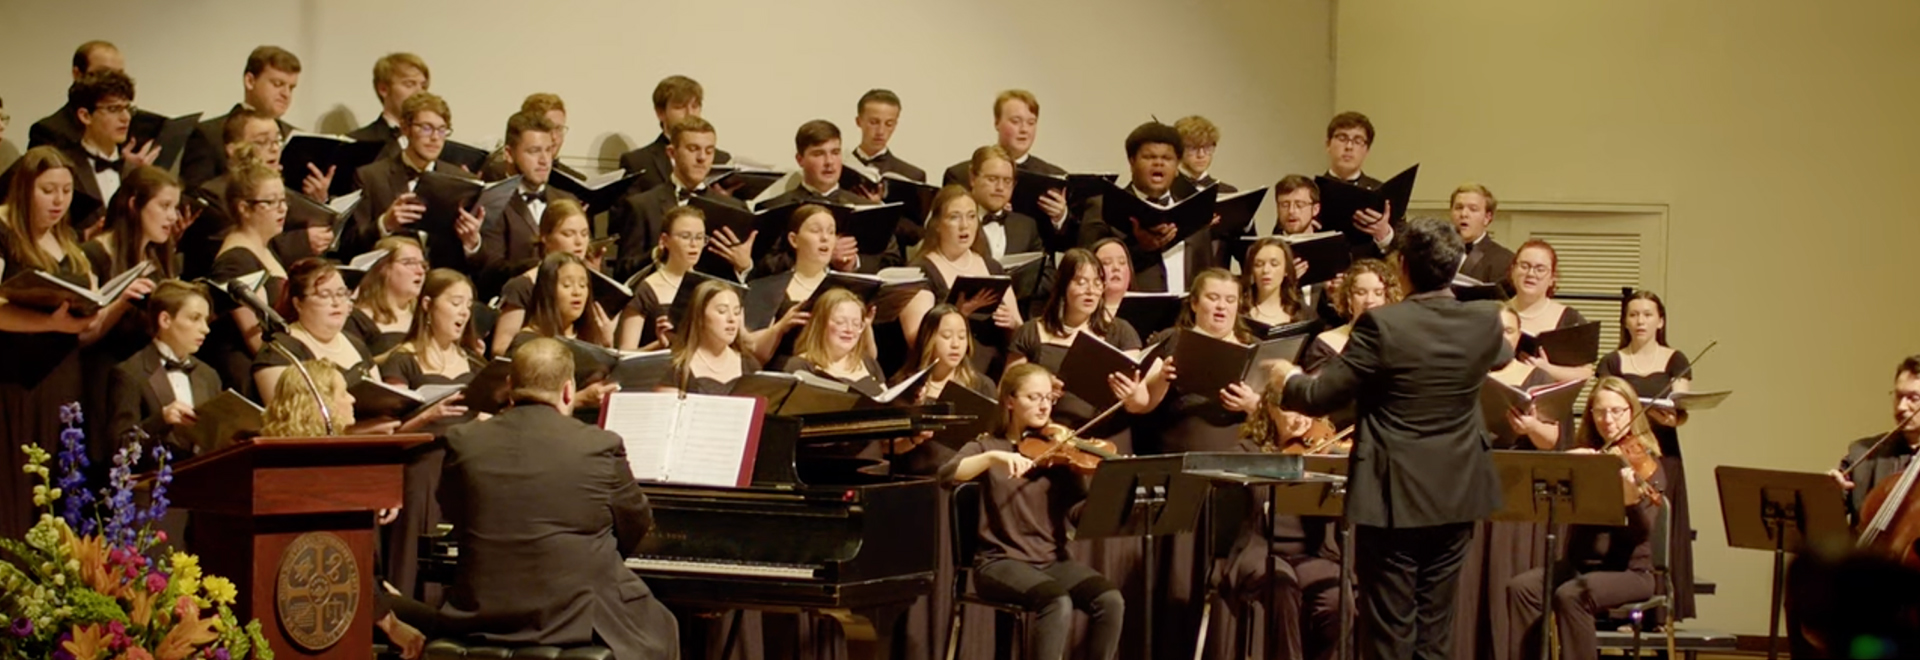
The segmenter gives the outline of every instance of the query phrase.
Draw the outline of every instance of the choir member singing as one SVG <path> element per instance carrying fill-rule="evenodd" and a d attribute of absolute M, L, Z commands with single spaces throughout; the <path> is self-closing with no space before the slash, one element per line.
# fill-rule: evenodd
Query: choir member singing
<path fill-rule="evenodd" d="M 1190 391 L 1182 387 L 1176 375 L 1182 366 L 1171 359 L 1182 339 L 1182 330 L 1190 330 L 1214 339 L 1245 345 L 1253 342 L 1240 317 L 1239 285 L 1228 271 L 1215 268 L 1198 273 L 1175 327 L 1164 330 L 1149 339 L 1149 344 L 1159 345 L 1158 353 L 1169 358 L 1159 373 L 1150 374 L 1145 383 L 1155 412 L 1148 419 L 1152 434 L 1160 443 L 1154 453 L 1183 453 L 1191 451 L 1234 451 L 1238 444 L 1241 426 L 1249 414 L 1257 412 L 1261 395 L 1239 380 L 1215 391 Z M 1201 369 L 1208 365 L 1188 365 L 1188 369 Z"/>
<path fill-rule="evenodd" d="M 966 189 L 955 185 L 942 188 L 932 201 L 928 229 L 913 261 L 927 276 L 929 290 L 917 293 L 901 311 L 903 333 L 908 345 L 917 342 L 921 317 L 937 302 L 951 302 L 969 317 L 982 321 L 979 332 L 985 339 L 983 347 L 992 352 L 984 356 L 983 366 L 993 364 L 1010 334 L 1023 323 L 1011 285 L 999 292 L 981 291 L 961 300 L 949 300 L 956 279 L 967 276 L 983 277 L 1004 275 L 1005 271 L 998 262 L 988 256 L 988 247 L 982 235 L 979 208 Z"/>
<path fill-rule="evenodd" d="M 1602 358 L 1597 371 L 1599 376 L 1617 376 L 1629 383 L 1642 399 L 1670 399 L 1673 395 L 1691 391 L 1692 366 L 1685 354 L 1669 346 L 1666 339 L 1667 317 L 1664 302 L 1655 292 L 1641 290 L 1631 294 L 1623 304 L 1620 322 L 1621 333 L 1620 348 Z M 1646 412 L 1650 429 L 1660 446 L 1660 461 L 1666 477 L 1665 496 L 1670 505 L 1674 529 L 1679 531 L 1673 538 L 1669 562 L 1674 582 L 1675 619 L 1692 618 L 1694 611 L 1692 540 L 1685 473 L 1677 431 L 1688 419 L 1686 411 L 1662 405 L 1649 405 Z"/>
<path fill-rule="evenodd" d="M 1363 167 L 1375 138 L 1375 128 L 1367 115 L 1349 111 L 1338 114 L 1329 122 L 1326 132 L 1326 147 L 1329 159 L 1329 168 L 1326 176 L 1369 190 L 1379 189 L 1383 182 L 1364 174 Z M 1393 211 L 1390 202 L 1383 210 L 1361 209 L 1353 213 L 1353 224 L 1365 238 L 1353 237 L 1355 258 L 1384 258 L 1392 249 L 1397 229 L 1391 221 Z"/>
<path fill-rule="evenodd" d="M 384 250 L 388 253 L 372 266 L 360 283 L 354 297 L 354 305 L 345 330 L 356 337 L 376 356 L 391 350 L 405 338 L 415 316 L 415 306 L 427 273 L 427 262 L 417 239 L 402 234 L 381 239 L 374 247 L 375 251 Z"/>
<path fill-rule="evenodd" d="M 578 202 L 572 194 L 548 185 L 556 162 L 558 146 L 557 129 L 545 115 L 523 111 L 508 118 L 503 151 L 519 178 L 517 187 L 505 195 L 488 195 L 481 198 L 479 252 L 474 267 L 481 270 L 482 291 L 488 293 L 496 290 L 501 274 L 540 256 L 541 224 L 548 209 L 561 202 Z"/>
<path fill-rule="evenodd" d="M 669 231 L 666 225 L 676 209 L 688 208 L 696 197 L 705 203 L 745 210 L 745 204 L 708 184 L 716 150 L 717 133 L 713 125 L 698 117 L 689 117 L 667 128 L 670 139 L 667 153 L 673 168 L 668 183 L 643 193 L 628 195 L 613 207 L 608 222 L 608 233 L 620 235 L 620 259 L 612 270 L 617 277 L 625 277 L 660 263 L 657 252 L 660 237 Z M 697 270 L 709 275 L 741 281 L 752 268 L 752 247 L 758 231 L 749 232 L 743 239 L 724 226 L 708 237 L 704 223 L 697 229 L 706 239 L 702 245 L 704 249 L 694 254 Z"/>
<path fill-rule="evenodd" d="M 637 177 L 629 190 L 631 194 L 643 193 L 667 183 L 673 166 L 668 155 L 670 144 L 669 128 L 690 117 L 701 117 L 704 104 L 704 88 L 699 82 L 682 75 L 671 75 L 659 81 L 652 93 L 651 100 L 660 134 L 654 141 L 643 147 L 627 152 L 620 157 L 620 164 L 626 173 Z M 724 150 L 715 150 L 712 162 L 720 164 L 729 163 L 732 157 Z"/>
<path fill-rule="evenodd" d="M 271 340 L 292 357 L 271 348 L 264 348 L 258 352 L 253 367 L 255 381 L 262 400 L 272 400 L 281 372 L 291 365 L 291 360 L 324 359 L 339 367 L 350 385 L 369 375 L 373 365 L 373 354 L 359 339 L 345 331 L 352 304 L 351 293 L 334 264 L 314 259 L 298 261 L 289 269 L 287 295 L 277 307 L 289 324 L 286 334 Z"/>
<path fill-rule="evenodd" d="M 288 273 L 268 245 L 280 233 L 288 210 L 287 195 L 278 173 L 263 165 L 241 164 L 228 174 L 225 197 L 227 217 L 233 218 L 233 224 L 222 241 L 206 278 L 223 286 L 239 278 L 263 275 L 262 284 L 253 288 L 254 295 L 267 305 L 278 305 Z M 251 307 L 235 302 L 225 317 L 216 321 L 202 353 L 208 363 L 218 367 L 227 386 L 243 392 L 256 392 L 252 369 L 254 355 L 264 346 L 266 339 L 262 321 Z"/>
<path fill-rule="evenodd" d="M 1212 265 L 1211 232 L 1203 228 L 1182 239 L 1177 235 L 1178 227 L 1171 223 L 1148 225 L 1138 217 L 1110 224 L 1104 216 L 1105 195 L 1090 202 L 1080 224 L 1080 244 L 1090 244 L 1109 236 L 1123 239 L 1132 253 L 1140 256 L 1141 263 L 1134 277 L 1137 290 L 1185 293 L 1191 278 Z M 1171 206 L 1179 200 L 1173 193 L 1173 185 L 1184 146 L 1179 133 L 1172 127 L 1156 122 L 1148 122 L 1137 127 L 1126 137 L 1125 148 L 1132 178 L 1124 192 L 1161 207 Z"/>
<path fill-rule="evenodd" d="M 858 297 L 844 289 L 832 288 L 821 294 L 814 305 L 814 315 L 802 331 L 795 345 L 793 356 L 787 361 L 785 370 L 789 372 L 805 371 L 844 382 L 854 390 L 870 397 L 880 394 L 885 388 L 885 376 L 874 356 L 873 337 L 870 327 L 873 318 L 870 310 Z"/>
<path fill-rule="evenodd" d="M 253 49 L 246 62 L 242 79 L 244 94 L 242 102 L 235 105 L 229 114 L 249 109 L 265 115 L 276 122 L 281 140 L 293 131 L 293 127 L 281 119 L 291 106 L 294 90 L 298 85 L 302 68 L 299 58 L 292 53 L 276 46 L 264 45 Z M 229 171 L 222 138 L 228 114 L 201 121 L 193 135 L 189 137 L 180 167 L 180 176 L 188 188 L 195 188 Z"/>
<path fill-rule="evenodd" d="M 1353 264 L 1343 275 L 1341 285 L 1334 295 L 1335 306 L 1347 323 L 1317 335 L 1303 355 L 1300 366 L 1310 373 L 1318 371 L 1320 367 L 1344 351 L 1360 316 L 1366 312 L 1401 300 L 1404 294 L 1398 275 L 1384 262 L 1376 260 L 1363 260 Z"/>
<path fill-rule="evenodd" d="M 558 200 L 548 206 L 539 220 L 540 255 L 570 254 L 591 270 L 599 270 L 603 262 L 603 252 L 589 252 L 592 242 L 591 227 L 584 208 L 573 200 Z M 526 266 L 527 270 L 509 279 L 502 288 L 499 300 L 500 311 L 489 341 L 493 354 L 504 355 L 509 345 L 526 323 L 532 303 L 540 261 Z"/>
<path fill-rule="evenodd" d="M 1124 320 L 1114 318 L 1102 303 L 1103 268 L 1088 250 L 1074 248 L 1063 253 L 1060 260 L 1060 273 L 1042 313 L 1016 331 L 1009 348 L 1008 370 L 1024 362 L 1034 362 L 1052 371 L 1065 370 L 1067 354 L 1079 332 L 1089 333 L 1122 351 L 1140 351 L 1144 344 L 1134 328 Z M 1149 402 L 1135 394 L 1145 394 L 1140 385 L 1146 373 L 1115 373 L 1108 376 L 1110 385 L 1129 413 L 1143 413 L 1151 409 Z M 1061 424 L 1077 427 L 1092 421 L 1103 412 L 1076 394 L 1068 392 L 1051 408 Z M 1108 437 L 1124 454 L 1133 451 L 1129 432 L 1122 431 Z"/>
<path fill-rule="evenodd" d="M 1055 396 L 1052 373 L 1036 363 L 1010 367 L 998 391 L 1004 417 L 998 433 L 971 440 L 939 472 L 943 483 L 981 482 L 980 549 L 974 568 L 975 589 L 983 598 L 1021 604 L 1038 613 L 1023 642 L 1034 658 L 1064 659 L 1075 609 L 1088 613 L 1085 658 L 1110 660 L 1117 655 L 1125 605 L 1118 588 L 1094 569 L 1068 557 L 1065 540 L 1086 492 L 1085 479 L 1063 466 L 1038 463 L 1018 453 L 1015 447 L 1030 434 L 1045 432 L 1052 423 Z"/>
<path fill-rule="evenodd" d="M 1467 257 L 1460 270 L 1461 274 L 1482 282 L 1495 283 L 1505 279 L 1511 268 L 1515 253 L 1491 238 L 1489 230 L 1498 203 L 1492 192 L 1478 183 L 1466 183 L 1455 189 L 1450 198 L 1450 214 L 1468 250 Z"/>
<path fill-rule="evenodd" d="M 840 129 L 830 122 L 816 119 L 803 123 L 796 132 L 794 142 L 796 150 L 795 159 L 801 174 L 799 186 L 762 203 L 759 208 L 776 208 L 789 205 L 826 204 L 849 206 L 872 204 L 880 201 L 876 190 L 869 196 L 839 187 L 843 161 Z M 872 274 L 883 268 L 902 265 L 904 260 L 896 240 L 890 237 L 886 246 L 878 253 L 861 253 L 854 236 L 838 237 L 835 254 L 837 260 L 853 255 L 852 270 Z"/>
<path fill-rule="evenodd" d="M 530 94 L 524 98 L 518 114 L 525 113 L 545 117 L 550 127 L 549 133 L 552 143 L 547 151 L 551 158 L 551 170 L 585 181 L 588 176 L 559 160 L 569 128 L 567 110 L 564 100 L 556 94 L 542 92 Z M 491 182 L 522 173 L 514 159 L 510 158 L 504 147 L 489 156 L 482 173 L 483 180 Z"/>
<path fill-rule="evenodd" d="M 680 206 L 669 210 L 660 228 L 660 235 L 650 248 L 652 265 L 646 269 L 634 290 L 634 298 L 621 313 L 617 346 L 624 350 L 655 350 L 672 346 L 675 319 L 670 318 L 670 311 L 686 277 L 702 277 L 693 272 L 710 239 L 705 230 L 704 214 L 696 207 Z"/>
<path fill-rule="evenodd" d="M 756 356 L 765 364 L 776 364 L 792 353 L 791 331 L 807 325 L 813 311 L 799 306 L 810 298 L 825 280 L 829 270 L 851 270 L 855 256 L 838 249 L 834 217 L 824 206 L 808 204 L 795 209 L 790 217 L 786 239 L 761 265 L 770 272 L 749 282 L 747 327 L 753 331 L 749 343 Z"/>
<path fill-rule="evenodd" d="M 1604 453 L 1620 457 L 1626 464 L 1620 470 L 1626 519 L 1625 527 L 1571 526 L 1564 557 L 1557 562 L 1551 601 L 1561 658 L 1568 660 L 1598 658 L 1596 616 L 1620 605 L 1644 600 L 1656 593 L 1652 541 L 1666 479 L 1660 465 L 1658 443 L 1646 425 L 1636 393 L 1630 385 L 1617 377 L 1599 379 L 1588 396 L 1587 407 L 1577 438 L 1575 453 Z M 1506 587 L 1510 625 L 1508 642 L 1512 659 L 1538 656 L 1539 639 L 1537 622 L 1547 606 L 1542 590 L 1543 570 L 1536 569 L 1511 578 Z"/>
<path fill-rule="evenodd" d="M 734 285 L 718 281 L 706 281 L 695 287 L 688 302 L 683 340 L 673 345 L 672 362 L 675 388 L 685 392 L 700 394 L 727 394 L 739 377 L 759 371 L 761 365 L 745 347 L 743 300 Z"/>
<path fill-rule="evenodd" d="M 1559 278 L 1557 251 L 1543 239 L 1531 239 L 1522 244 L 1516 254 L 1509 276 L 1513 292 L 1510 304 L 1516 309 L 1521 320 L 1521 331 L 1535 335 L 1549 331 L 1583 324 L 1587 322 L 1580 312 L 1553 299 Z M 1556 381 L 1576 380 L 1592 377 L 1595 372 L 1593 366 L 1565 366 L 1552 363 L 1542 349 L 1533 355 L 1517 354 L 1516 358 L 1526 361 L 1553 376 Z"/>
<path fill-rule="evenodd" d="M 1265 329 L 1308 319 L 1311 311 L 1306 302 L 1303 290 L 1299 283 L 1299 271 L 1296 267 L 1297 259 L 1286 241 L 1275 237 L 1257 239 L 1246 249 L 1244 263 L 1248 266 L 1241 272 L 1243 320 L 1259 334 L 1265 334 Z"/>
<path fill-rule="evenodd" d="M 403 118 L 408 137 L 405 148 L 393 157 L 365 165 L 352 173 L 363 195 L 340 238 L 340 253 L 359 254 L 369 251 L 380 238 L 398 233 L 423 233 L 427 255 L 433 267 L 447 267 L 469 272 L 484 263 L 482 233 L 485 211 L 476 216 L 465 209 L 457 209 L 457 219 L 451 226 L 415 227 L 427 212 L 425 201 L 414 191 L 422 173 L 431 172 L 470 179 L 472 175 L 458 165 L 439 159 L 453 130 L 451 109 L 445 100 L 432 92 L 422 92 L 411 95 L 403 106 Z"/>
<path fill-rule="evenodd" d="M 1119 238 L 1108 237 L 1095 242 L 1088 248 L 1097 260 L 1100 274 L 1101 304 L 1110 315 L 1116 313 L 1127 292 L 1132 291 L 1133 273 L 1132 257 L 1127 247 Z M 1135 330 L 1149 333 L 1157 332 L 1163 328 L 1136 328 Z"/>

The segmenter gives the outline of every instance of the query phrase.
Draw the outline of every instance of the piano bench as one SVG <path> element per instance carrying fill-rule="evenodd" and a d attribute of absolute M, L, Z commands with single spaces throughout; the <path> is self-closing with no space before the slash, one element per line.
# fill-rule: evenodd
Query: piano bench
<path fill-rule="evenodd" d="M 426 644 L 423 655 L 426 660 L 613 660 L 613 652 L 604 646 L 586 645 L 565 647 L 540 645 L 532 646 L 507 646 L 481 640 L 437 639 Z"/>

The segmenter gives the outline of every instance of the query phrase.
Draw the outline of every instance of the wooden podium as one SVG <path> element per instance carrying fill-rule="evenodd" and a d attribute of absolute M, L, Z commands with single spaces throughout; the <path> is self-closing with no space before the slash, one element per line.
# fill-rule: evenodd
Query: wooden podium
<path fill-rule="evenodd" d="M 241 621 L 257 617 L 273 652 L 280 658 L 370 659 L 376 581 L 373 568 L 376 511 L 399 507 L 403 499 L 403 474 L 408 448 L 433 440 L 428 434 L 299 438 L 255 438 L 177 465 L 169 494 L 175 506 L 192 511 L 187 550 L 199 556 L 205 573 L 230 578 L 239 592 L 233 610 Z"/>

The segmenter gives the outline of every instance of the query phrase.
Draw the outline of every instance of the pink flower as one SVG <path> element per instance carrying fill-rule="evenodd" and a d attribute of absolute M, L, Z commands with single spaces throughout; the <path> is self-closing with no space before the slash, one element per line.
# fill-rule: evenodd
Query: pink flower
<path fill-rule="evenodd" d="M 146 586 L 149 593 L 156 594 L 163 592 L 168 584 L 168 579 L 166 575 L 158 572 L 148 573 L 146 580 Z"/>
<path fill-rule="evenodd" d="M 126 629 L 125 624 L 119 621 L 113 621 L 108 624 L 107 630 L 108 632 L 108 645 L 109 649 L 116 651 L 124 650 L 132 641 L 126 633 Z"/>
<path fill-rule="evenodd" d="M 155 531 L 155 541 L 159 543 L 166 543 L 169 537 L 164 530 Z"/>

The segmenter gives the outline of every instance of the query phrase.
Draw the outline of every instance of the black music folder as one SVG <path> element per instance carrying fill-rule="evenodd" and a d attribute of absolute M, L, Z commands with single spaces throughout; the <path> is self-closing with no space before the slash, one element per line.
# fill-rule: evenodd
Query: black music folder
<path fill-rule="evenodd" d="M 1118 175 L 1113 173 L 1076 173 L 1064 175 L 1053 175 L 1016 168 L 1016 182 L 1009 203 L 1013 210 L 1041 221 L 1051 217 L 1039 206 L 1039 199 L 1051 190 L 1064 190 L 1069 210 L 1083 205 L 1092 198 L 1101 195 L 1114 182 L 1118 180 Z"/>
<path fill-rule="evenodd" d="M 1215 213 L 1219 218 L 1219 223 L 1215 227 L 1215 238 L 1224 237 L 1228 238 L 1246 233 L 1249 227 L 1253 226 L 1258 211 L 1265 199 L 1269 189 L 1265 187 L 1260 187 L 1233 193 L 1219 194 L 1215 204 Z"/>
<path fill-rule="evenodd" d="M 471 145 L 447 139 L 438 159 L 461 167 L 466 170 L 468 174 L 478 176 L 485 164 L 489 154 L 487 150 Z"/>
<path fill-rule="evenodd" d="M 990 300 L 996 301 L 981 310 L 990 314 L 995 303 L 1007 293 L 1013 282 L 1012 277 L 1005 275 L 996 275 L 982 276 L 964 275 L 955 278 L 946 298 L 945 302 L 957 305 L 968 298 L 987 293 Z"/>
<path fill-rule="evenodd" d="M 858 244 L 858 253 L 865 255 L 880 254 L 886 252 L 894 234 L 902 209 L 900 203 L 882 203 L 869 205 L 851 206 L 834 204 L 826 205 L 835 217 L 838 236 L 853 236 Z"/>
<path fill-rule="evenodd" d="M 1173 362 L 1178 374 L 1175 384 L 1182 392 L 1212 396 L 1235 382 L 1243 382 L 1256 393 L 1264 389 L 1268 383 L 1266 364 L 1274 360 L 1296 361 L 1309 336 L 1300 334 L 1244 345 L 1211 337 L 1190 329 L 1183 329 L 1175 349 Z"/>
<path fill-rule="evenodd" d="M 203 114 L 198 112 L 172 118 L 140 110 L 135 115 L 129 129 L 129 142 L 143 147 L 150 143 L 158 143 L 160 151 L 152 166 L 165 170 L 171 170 L 184 151 L 187 141 L 192 135 Z"/>
<path fill-rule="evenodd" d="M 1525 389 L 1504 383 L 1489 374 L 1483 383 L 1480 392 L 1480 405 L 1484 422 L 1489 429 L 1507 428 L 1507 410 L 1525 411 L 1530 407 L 1536 408 L 1538 417 L 1545 421 L 1554 421 L 1563 424 L 1574 424 L 1577 418 L 1573 411 L 1574 405 L 1589 379 L 1569 380 Z"/>
<path fill-rule="evenodd" d="M 736 281 L 717 277 L 696 271 L 688 271 L 683 277 L 675 295 L 673 302 L 669 304 L 669 321 L 677 328 L 685 327 L 686 323 L 687 306 L 691 303 L 695 289 L 700 285 L 708 281 L 722 282 L 734 290 L 743 305 L 749 288 Z"/>
<path fill-rule="evenodd" d="M 1102 215 L 1108 225 L 1124 233 L 1129 233 L 1137 220 L 1142 228 L 1173 223 L 1177 227 L 1175 240 L 1161 249 L 1167 249 L 1184 241 L 1193 234 L 1213 224 L 1218 189 L 1210 187 L 1169 206 L 1161 206 L 1140 198 L 1132 192 L 1110 183 L 1103 198 Z"/>
<path fill-rule="evenodd" d="M 1371 241 L 1372 237 L 1359 230 L 1353 223 L 1353 213 L 1363 209 L 1381 211 L 1390 203 L 1392 207 L 1388 221 L 1397 223 L 1404 218 L 1420 165 L 1415 164 L 1386 181 L 1377 190 L 1369 190 L 1324 174 L 1314 177 L 1322 196 L 1319 220 L 1324 230 L 1341 231 L 1355 240 Z"/>
<path fill-rule="evenodd" d="M 974 417 L 971 421 L 959 424 L 950 424 L 940 431 L 936 432 L 932 440 L 957 450 L 967 442 L 982 434 L 991 432 L 1000 415 L 998 403 L 993 397 L 950 381 L 935 400 L 951 404 L 951 414 Z"/>
<path fill-rule="evenodd" d="M 876 309 L 874 322 L 885 322 L 897 319 L 901 310 L 914 294 L 927 286 L 924 272 L 917 268 L 897 267 L 884 269 L 874 275 L 841 271 L 830 271 L 826 278 L 817 286 L 813 294 L 800 304 L 800 308 L 824 316 L 825 310 L 813 310 L 814 303 L 823 293 L 835 288 L 845 289 Z"/>
<path fill-rule="evenodd" d="M 597 270 L 587 269 L 589 274 L 592 298 L 610 318 L 617 319 L 635 295 L 627 285 Z"/>
<path fill-rule="evenodd" d="M 1519 353 L 1531 355 L 1544 350 L 1550 363 L 1563 366 L 1584 366 L 1596 363 L 1599 358 L 1599 343 L 1601 331 L 1601 322 L 1591 321 L 1586 323 L 1544 332 L 1538 335 L 1522 334 L 1515 351 Z"/>
<path fill-rule="evenodd" d="M 755 214 L 743 206 L 735 206 L 716 201 L 704 195 L 697 195 L 688 200 L 688 205 L 701 211 L 704 217 L 706 231 L 711 235 L 723 228 L 730 229 L 738 240 L 747 240 L 757 228 Z M 762 239 L 772 235 L 778 239 L 784 239 L 787 233 L 784 223 L 786 218 L 781 218 L 782 227 L 760 227 L 761 236 L 755 239 L 756 249 Z M 764 255 L 756 250 L 754 256 L 755 260 Z M 790 209 L 795 207 L 782 207 Z"/>
<path fill-rule="evenodd" d="M 1143 377 L 1148 356 L 1153 354 L 1152 348 L 1141 352 L 1142 358 L 1137 359 L 1089 332 L 1078 332 L 1062 363 L 1060 376 L 1064 391 L 1077 395 L 1097 409 L 1105 410 L 1118 402 L 1108 383 L 1108 376 L 1115 372 L 1135 373 L 1136 377 Z"/>
<path fill-rule="evenodd" d="M 1482 282 L 1472 277 L 1462 274 L 1456 274 L 1451 286 L 1456 298 L 1463 301 L 1488 300 L 1498 302 L 1504 302 L 1508 297 L 1504 289 L 1497 283 Z"/>
<path fill-rule="evenodd" d="M 284 183 L 288 190 L 302 190 L 304 181 L 309 174 L 308 164 L 325 174 L 331 167 L 334 171 L 328 194 L 332 196 L 345 195 L 356 190 L 355 170 L 377 161 L 386 143 L 382 141 L 358 141 L 346 136 L 300 132 L 296 131 L 287 140 L 282 151 L 280 161 Z"/>
<path fill-rule="evenodd" d="M 589 214 L 609 209 L 623 197 L 638 173 L 627 173 L 622 170 L 618 170 L 584 178 L 577 178 L 562 170 L 555 168 L 551 172 L 548 183 L 555 188 L 571 194 L 580 200 Z"/>
<path fill-rule="evenodd" d="M 1130 292 L 1125 293 L 1115 313 L 1116 318 L 1127 321 L 1141 338 L 1147 337 L 1158 331 L 1171 327 L 1176 323 L 1185 299 L 1183 294 L 1160 292 Z"/>
<path fill-rule="evenodd" d="M 1308 271 L 1298 279 L 1303 287 L 1329 281 L 1341 274 L 1352 264 L 1351 244 L 1340 231 L 1324 231 L 1319 232 L 1283 236 L 1295 258 L 1303 260 L 1308 264 Z"/>

